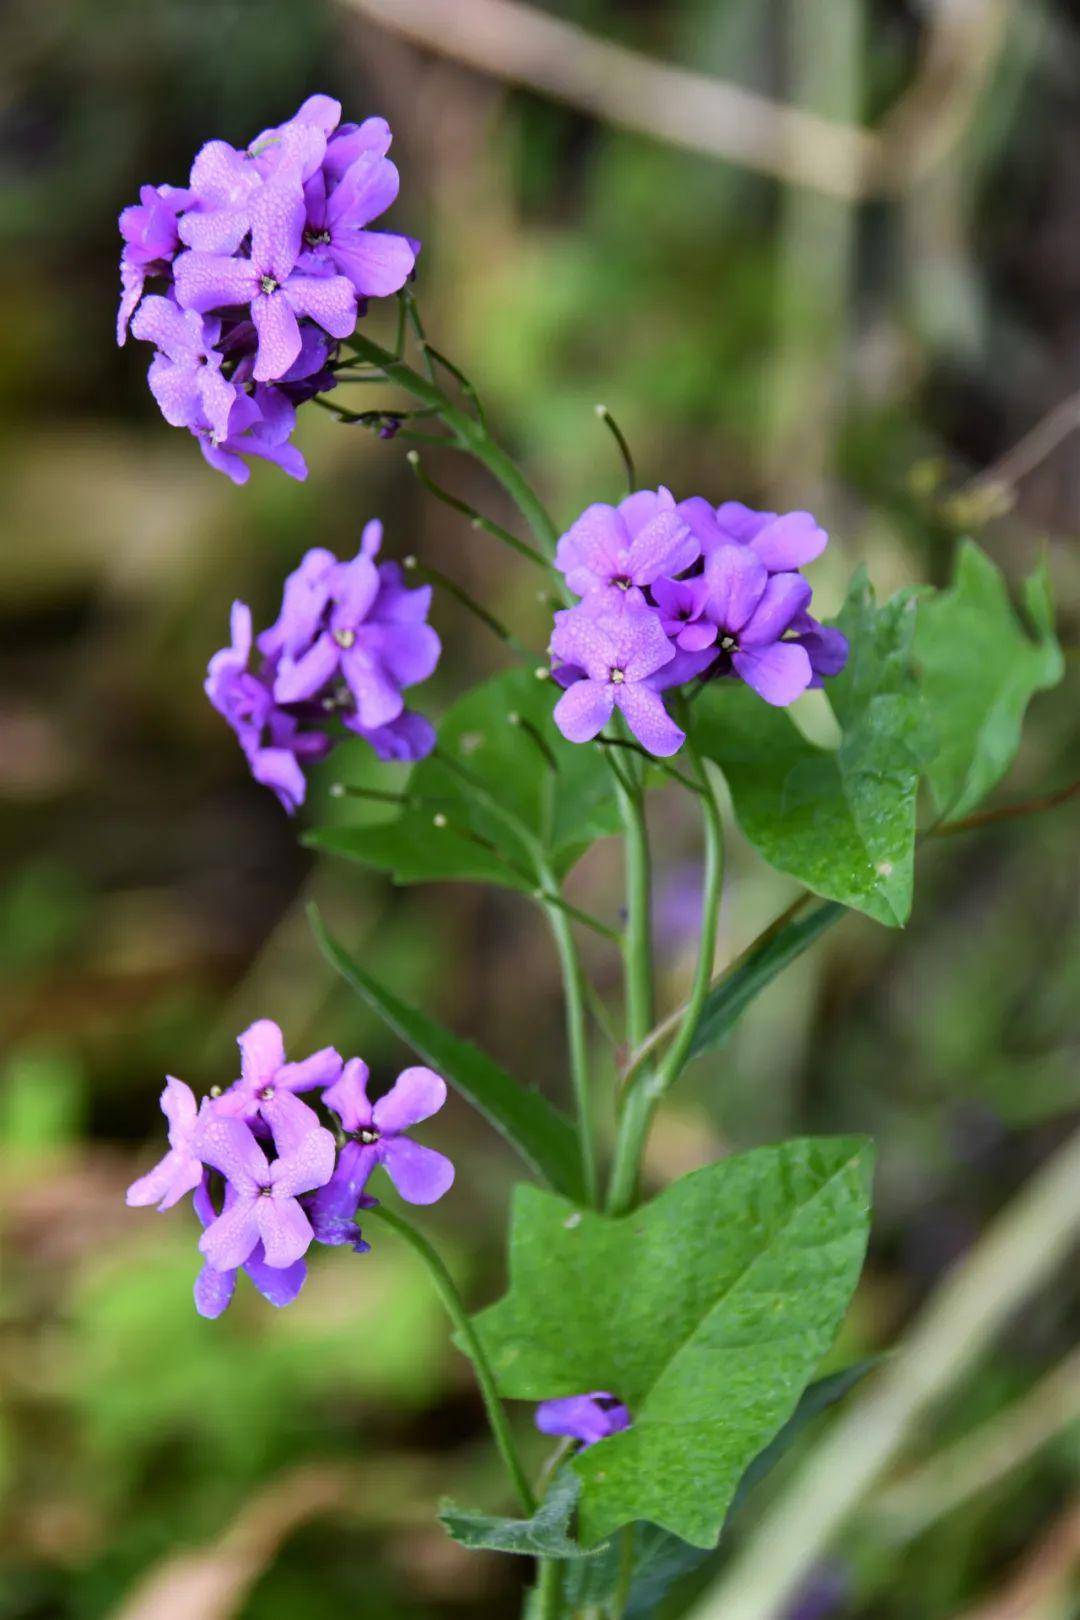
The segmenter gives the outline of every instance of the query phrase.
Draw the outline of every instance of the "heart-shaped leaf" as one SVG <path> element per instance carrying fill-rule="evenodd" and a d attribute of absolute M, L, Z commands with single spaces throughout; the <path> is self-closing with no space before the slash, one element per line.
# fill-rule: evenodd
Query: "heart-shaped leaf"
<path fill-rule="evenodd" d="M 475 1320 L 502 1394 L 532 1401 L 597 1389 L 610 1391 L 630 1407 L 632 1427 L 577 1454 L 571 1465 L 582 1481 L 577 1539 L 590 1548 L 628 1522 L 645 1519 L 700 1547 L 714 1545 L 735 1488 L 749 1464 L 787 1420 L 834 1334 L 859 1274 L 868 1227 L 870 1147 L 862 1138 L 798 1140 L 736 1156 L 682 1178 L 649 1203 L 624 1218 L 605 1217 L 527 1185 L 516 1193 L 511 1234 L 509 1293 Z"/>

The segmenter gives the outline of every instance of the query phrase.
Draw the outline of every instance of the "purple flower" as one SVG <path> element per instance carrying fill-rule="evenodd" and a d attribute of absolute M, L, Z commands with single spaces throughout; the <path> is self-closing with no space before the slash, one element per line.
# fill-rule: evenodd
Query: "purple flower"
<path fill-rule="evenodd" d="M 554 1399 L 540 1403 L 535 1414 L 536 1427 L 546 1435 L 572 1438 L 580 1441 L 582 1449 L 629 1428 L 631 1420 L 627 1407 L 609 1392 L 595 1391 L 590 1393 Z"/>
<path fill-rule="evenodd" d="M 341 275 L 313 276 L 297 271 L 305 213 L 303 193 L 295 169 L 285 166 L 256 193 L 251 209 L 251 258 L 190 249 L 177 258 L 174 269 L 178 302 L 182 307 L 204 313 L 247 305 L 259 339 L 253 374 L 256 381 L 272 381 L 287 372 L 302 351 L 299 317 L 309 317 L 336 338 L 347 337 L 356 325 L 356 293 L 347 278 Z"/>
<path fill-rule="evenodd" d="M 649 679 L 675 658 L 675 649 L 665 634 L 653 609 L 628 604 L 622 612 L 595 612 L 589 603 L 555 613 L 555 628 L 550 643 L 552 654 L 581 674 L 559 699 L 553 714 L 561 733 L 572 742 L 586 742 L 598 735 L 617 707 L 637 740 L 653 754 L 664 758 L 678 751 L 686 734 L 673 722 Z"/>
<path fill-rule="evenodd" d="M 389 1092 L 372 1105 L 367 1098 L 368 1066 L 357 1058 L 346 1063 L 339 1080 L 323 1094 L 323 1102 L 337 1114 L 345 1131 L 355 1134 L 363 1156 L 356 1156 L 353 1175 L 361 1188 L 375 1165 L 382 1163 L 402 1199 L 415 1204 L 431 1204 L 441 1198 L 454 1182 L 454 1168 L 449 1159 L 436 1151 L 419 1145 L 403 1134 L 409 1128 L 440 1111 L 446 1099 L 446 1083 L 429 1068 L 417 1066 L 404 1069 Z"/>
<path fill-rule="evenodd" d="M 230 413 L 237 396 L 236 386 L 221 375 L 223 356 L 215 347 L 220 335 L 220 322 L 205 319 L 192 311 L 181 311 L 173 301 L 157 295 L 145 298 L 132 319 L 131 330 L 135 337 L 154 343 L 158 349 L 148 373 L 150 387 L 166 420 L 176 427 L 206 421 L 216 442 L 228 437 Z"/>
<path fill-rule="evenodd" d="M 757 512 L 739 502 L 726 502 L 715 508 L 701 497 L 691 497 L 679 503 L 677 511 L 689 525 L 706 557 L 722 546 L 733 543 L 748 546 L 771 573 L 793 571 L 816 559 L 826 548 L 828 537 L 809 512 L 797 511 L 779 516 L 771 512 Z"/>
<path fill-rule="evenodd" d="M 302 1289 L 307 1276 L 307 1266 L 301 1258 L 286 1267 L 271 1267 L 266 1261 L 261 1239 L 241 1267 L 265 1299 L 278 1308 L 292 1303 Z M 205 1318 L 217 1319 L 231 1302 L 235 1289 L 238 1267 L 219 1271 L 206 1260 L 194 1283 L 194 1298 L 197 1311 Z M 195 1191 L 193 1205 L 204 1230 L 219 1218 L 209 1192 L 208 1178 L 204 1176 Z M 227 1186 L 223 1207 L 227 1211 L 235 1202 L 235 1194 Z"/>
<path fill-rule="evenodd" d="M 169 1076 L 161 1096 L 160 1106 L 168 1122 L 169 1151 L 152 1170 L 134 1182 L 127 1190 L 126 1204 L 137 1207 L 156 1203 L 160 1212 L 170 1208 L 199 1184 L 202 1176 L 202 1161 L 194 1145 L 199 1123 L 199 1110 L 191 1090 L 184 1082 Z"/>
<path fill-rule="evenodd" d="M 177 224 L 179 214 L 188 204 L 191 195 L 186 191 L 166 185 L 161 187 L 143 186 L 140 190 L 140 203 L 123 209 L 119 217 L 119 229 L 124 242 L 120 263 L 122 294 L 117 320 L 117 343 L 122 346 L 126 339 L 128 324 L 141 298 L 146 279 L 150 276 L 166 273 L 180 245 Z"/>
<path fill-rule="evenodd" d="M 406 237 L 369 230 L 365 227 L 389 208 L 398 195 L 399 175 L 395 165 L 374 149 L 359 155 L 336 184 L 329 186 L 325 170 L 316 170 L 304 187 L 305 218 L 299 267 L 313 275 L 346 275 L 359 297 L 385 296 L 400 290 L 413 270 L 416 257 Z"/>
<path fill-rule="evenodd" d="M 216 1099 L 215 1112 L 219 1117 L 236 1117 L 250 1123 L 260 1114 L 273 1128 L 276 1110 L 282 1096 L 328 1086 L 339 1078 L 344 1063 L 340 1055 L 333 1047 L 321 1049 L 303 1061 L 290 1063 L 286 1061 L 282 1030 L 272 1019 L 261 1019 L 254 1023 L 238 1037 L 241 1059 L 241 1078 Z"/>
<path fill-rule="evenodd" d="M 750 547 L 726 542 L 709 555 L 704 576 L 708 585 L 707 615 L 717 625 L 721 659 L 716 673 L 733 672 L 770 704 L 781 706 L 791 703 L 810 685 L 813 673 L 807 649 L 795 642 L 782 639 L 808 604 L 812 594 L 810 585 L 797 573 L 770 574 L 765 564 Z"/>
<path fill-rule="evenodd" d="M 274 1110 L 273 1137 L 279 1156 L 269 1161 L 248 1125 L 238 1119 L 209 1113 L 199 1131 L 197 1147 L 204 1164 L 220 1171 L 231 1187 L 233 1196 L 204 1232 L 198 1246 L 216 1272 L 233 1270 L 248 1261 L 261 1241 L 267 1266 L 284 1269 L 305 1255 L 314 1233 L 298 1198 L 326 1184 L 333 1174 L 336 1154 L 334 1136 L 317 1122 L 315 1114 L 295 1097 L 285 1093 Z"/>
<path fill-rule="evenodd" d="M 355 726 L 370 734 L 398 720 L 405 708 L 401 688 L 424 680 L 435 670 L 441 648 L 437 633 L 425 622 L 431 599 L 431 588 L 406 589 L 396 564 L 375 565 L 374 557 L 381 543 L 381 524 L 366 525 L 358 555 L 350 563 L 323 562 L 323 553 L 309 554 L 297 572 L 302 575 L 284 604 L 282 617 L 262 643 L 263 649 L 283 645 L 273 690 L 278 703 L 308 702 L 340 677 L 345 682 L 355 705 Z M 314 626 L 325 626 L 309 640 Z M 298 657 L 291 649 L 304 647 Z"/>
<path fill-rule="evenodd" d="M 616 508 L 599 502 L 587 508 L 558 542 L 556 565 L 565 576 L 570 589 L 583 598 L 602 592 L 606 597 L 641 604 L 644 599 L 642 590 L 664 575 L 675 576 L 691 565 L 700 554 L 700 545 L 678 512 L 672 494 L 663 487 L 657 491 L 640 491 L 626 498 Z"/>

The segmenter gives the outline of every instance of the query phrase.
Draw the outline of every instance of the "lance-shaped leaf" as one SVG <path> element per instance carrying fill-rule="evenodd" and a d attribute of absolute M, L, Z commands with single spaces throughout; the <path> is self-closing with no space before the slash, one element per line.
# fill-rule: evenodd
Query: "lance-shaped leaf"
<path fill-rule="evenodd" d="M 309 908 L 309 921 L 325 958 L 360 997 L 416 1053 L 460 1092 L 516 1149 L 530 1169 L 554 1187 L 573 1196 L 581 1196 L 581 1160 L 576 1133 L 570 1121 L 537 1090 L 521 1084 L 471 1043 L 461 1040 L 418 1009 L 403 1002 L 364 969 L 329 935 L 315 906 Z"/>
<path fill-rule="evenodd" d="M 448 711 L 439 728 L 437 753 L 413 767 L 405 793 L 408 803 L 399 814 L 373 825 L 324 827 L 308 835 L 306 842 L 321 850 L 344 855 L 390 873 L 400 884 L 453 878 L 489 882 L 531 893 L 538 886 L 536 847 L 557 877 L 565 873 L 596 838 L 617 832 L 620 824 L 610 773 L 599 749 L 574 746 L 562 738 L 551 717 L 558 690 L 528 670 L 514 669 L 493 678 L 463 697 Z"/>
<path fill-rule="evenodd" d="M 1031 628 L 1026 628 L 1011 605 L 1002 572 L 973 542 L 965 541 L 960 550 L 954 585 L 920 604 L 915 642 L 922 694 L 939 738 L 939 748 L 926 773 L 938 811 L 953 818 L 967 814 L 1002 777 L 1018 751 L 1023 714 L 1035 692 L 1054 686 L 1063 676 L 1064 660 L 1053 630 L 1053 612 L 1047 571 L 1042 566 L 1022 584 L 1022 602 Z"/>
<path fill-rule="evenodd" d="M 741 960 L 710 989 L 690 1049 L 690 1059 L 720 1045 L 746 1009 L 774 978 L 815 942 L 818 937 L 845 915 L 845 907 L 835 903 L 825 903 L 791 920 L 775 933 L 755 943 Z"/>
<path fill-rule="evenodd" d="M 736 815 L 746 836 L 768 862 L 824 897 L 858 909 L 890 926 L 902 925 L 910 912 L 918 773 L 930 743 L 911 658 L 917 601 L 904 592 L 879 608 L 861 571 L 837 622 L 852 646 L 846 670 L 827 683 L 828 695 L 843 735 L 835 751 L 809 742 L 783 709 L 769 707 L 747 688 L 719 681 L 693 705 L 692 738 L 703 754 L 720 765 L 729 784 Z"/>
<path fill-rule="evenodd" d="M 582 1481 L 577 1540 L 590 1548 L 626 1523 L 645 1519 L 699 1547 L 714 1545 L 735 1488 L 748 1465 L 787 1420 L 833 1336 L 857 1280 L 867 1236 L 871 1151 L 864 1139 L 796 1140 L 726 1160 L 682 1178 L 641 1209 L 619 1219 L 597 1214 L 530 1186 L 518 1188 L 512 1217 L 509 1293 L 475 1320 L 502 1394 L 533 1401 L 596 1389 L 611 1391 L 630 1406 L 632 1427 L 577 1454 L 571 1465 Z"/>

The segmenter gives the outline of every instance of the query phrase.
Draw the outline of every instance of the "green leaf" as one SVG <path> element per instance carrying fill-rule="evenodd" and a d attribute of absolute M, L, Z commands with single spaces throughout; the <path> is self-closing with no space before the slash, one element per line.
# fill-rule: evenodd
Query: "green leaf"
<path fill-rule="evenodd" d="M 911 661 L 916 602 L 911 593 L 901 593 L 879 608 L 861 570 L 837 622 L 852 646 L 846 670 L 828 682 L 828 694 L 842 732 L 838 749 L 821 748 L 802 735 L 785 710 L 770 707 L 746 687 L 715 683 L 695 703 L 692 727 L 695 745 L 722 768 L 730 788 L 736 815 L 748 839 L 770 864 L 795 877 L 819 895 L 857 909 L 890 926 L 903 925 L 910 911 L 919 765 L 927 750 L 927 732 Z"/>
<path fill-rule="evenodd" d="M 485 1549 L 541 1557 L 594 1560 L 603 1549 L 585 1550 L 571 1537 L 569 1527 L 580 1492 L 580 1481 L 571 1469 L 565 1467 L 556 1472 L 544 1500 L 530 1519 L 512 1519 L 462 1509 L 450 1501 L 443 1501 L 438 1517 L 452 1539 L 471 1549 Z"/>
<path fill-rule="evenodd" d="M 747 1007 L 776 976 L 807 949 L 820 935 L 846 914 L 846 908 L 832 901 L 816 907 L 807 914 L 795 918 L 773 936 L 752 947 L 734 969 L 709 991 L 689 1054 L 690 1059 L 720 1045 Z"/>
<path fill-rule="evenodd" d="M 533 1088 L 523 1086 L 472 1044 L 459 1039 L 425 1014 L 403 1002 L 366 971 L 336 943 L 328 933 L 315 906 L 309 907 L 309 921 L 325 958 L 369 1007 L 430 1066 L 454 1086 L 516 1149 L 529 1168 L 555 1188 L 572 1196 L 581 1196 L 580 1155 L 575 1131 L 570 1121 Z"/>
<path fill-rule="evenodd" d="M 633 1520 L 645 1519 L 700 1547 L 714 1545 L 736 1485 L 748 1465 L 790 1417 L 815 1365 L 829 1345 L 858 1277 L 867 1235 L 871 1150 L 863 1138 L 799 1140 L 734 1157 L 682 1178 L 645 1206 L 620 1219 L 597 1214 L 527 1185 L 517 1190 L 512 1221 L 509 1294 L 475 1320 L 502 1394 L 532 1401 L 594 1389 L 610 1390 L 630 1406 L 631 1428 L 579 1453 L 570 1464 L 582 1479 L 578 1540 L 588 1548 Z"/>
<path fill-rule="evenodd" d="M 381 823 L 323 828 L 308 835 L 306 842 L 320 850 L 344 855 L 390 873 L 398 883 L 454 879 L 489 882 L 530 893 L 538 886 L 537 848 L 556 876 L 561 878 L 595 839 L 618 831 L 620 823 L 609 770 L 599 750 L 568 744 L 551 719 L 556 695 L 550 681 L 539 681 L 531 671 L 515 669 L 497 676 L 467 694 L 448 711 L 440 726 L 438 752 L 412 769 L 406 791 L 410 804 L 394 817 Z"/>
<path fill-rule="evenodd" d="M 1053 611 L 1048 574 L 1042 566 L 1022 584 L 1022 601 L 1032 629 L 1028 632 L 1010 603 L 1002 572 L 972 541 L 965 541 L 960 549 L 954 585 L 919 605 L 915 645 L 923 698 L 939 736 L 940 747 L 926 774 L 938 812 L 956 818 L 967 814 L 1002 777 L 1018 750 L 1022 718 L 1034 693 L 1059 683 L 1065 664 L 1053 630 Z"/>

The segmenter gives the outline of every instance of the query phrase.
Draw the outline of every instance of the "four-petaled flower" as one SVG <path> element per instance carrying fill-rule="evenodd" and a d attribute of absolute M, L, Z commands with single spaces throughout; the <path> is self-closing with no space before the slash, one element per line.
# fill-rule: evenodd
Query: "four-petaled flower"
<path fill-rule="evenodd" d="M 339 1078 L 343 1065 L 342 1056 L 332 1047 L 323 1048 L 302 1061 L 287 1063 L 282 1032 L 274 1020 L 262 1019 L 254 1023 L 238 1037 L 241 1059 L 241 1078 L 217 1097 L 215 1112 L 220 1116 L 236 1117 L 250 1123 L 258 1114 L 273 1127 L 282 1096 L 330 1086 Z"/>
<path fill-rule="evenodd" d="M 450 1160 L 437 1151 L 422 1146 L 403 1134 L 408 1128 L 432 1116 L 442 1108 L 447 1094 L 444 1080 L 424 1066 L 409 1067 L 400 1074 L 392 1089 L 373 1104 L 367 1099 L 368 1066 L 357 1058 L 346 1063 L 339 1080 L 324 1093 L 323 1102 L 337 1114 L 345 1131 L 354 1134 L 366 1161 L 358 1159 L 354 1174 L 365 1171 L 364 1180 L 377 1163 L 383 1165 L 400 1196 L 413 1204 L 430 1204 L 439 1200 L 454 1182 L 454 1168 Z"/>
<path fill-rule="evenodd" d="M 640 743 L 656 756 L 665 757 L 677 752 L 686 736 L 670 717 L 656 691 L 648 681 L 676 655 L 653 610 L 629 605 L 622 611 L 594 614 L 587 603 L 576 608 L 557 612 L 550 651 L 579 675 L 560 698 L 553 713 L 556 723 L 568 741 L 584 742 L 597 736 L 617 708 Z"/>
<path fill-rule="evenodd" d="M 266 1264 L 278 1268 L 288 1267 L 304 1255 L 313 1237 L 311 1224 L 298 1198 L 328 1183 L 333 1173 L 337 1148 L 331 1132 L 318 1124 L 317 1115 L 297 1098 L 286 1092 L 279 1098 L 272 1126 L 278 1157 L 269 1161 L 249 1126 L 237 1118 L 209 1114 L 198 1134 L 198 1150 L 203 1163 L 222 1172 L 234 1195 L 203 1234 L 198 1246 L 216 1271 L 228 1271 L 245 1264 L 261 1241 Z"/>
<path fill-rule="evenodd" d="M 707 613 L 718 629 L 717 645 L 737 675 L 771 705 L 788 705 L 810 685 L 813 672 L 806 647 L 782 639 L 811 600 L 811 587 L 800 574 L 791 572 L 771 574 L 751 548 L 725 543 L 708 556 L 704 577 L 708 586 Z"/>

